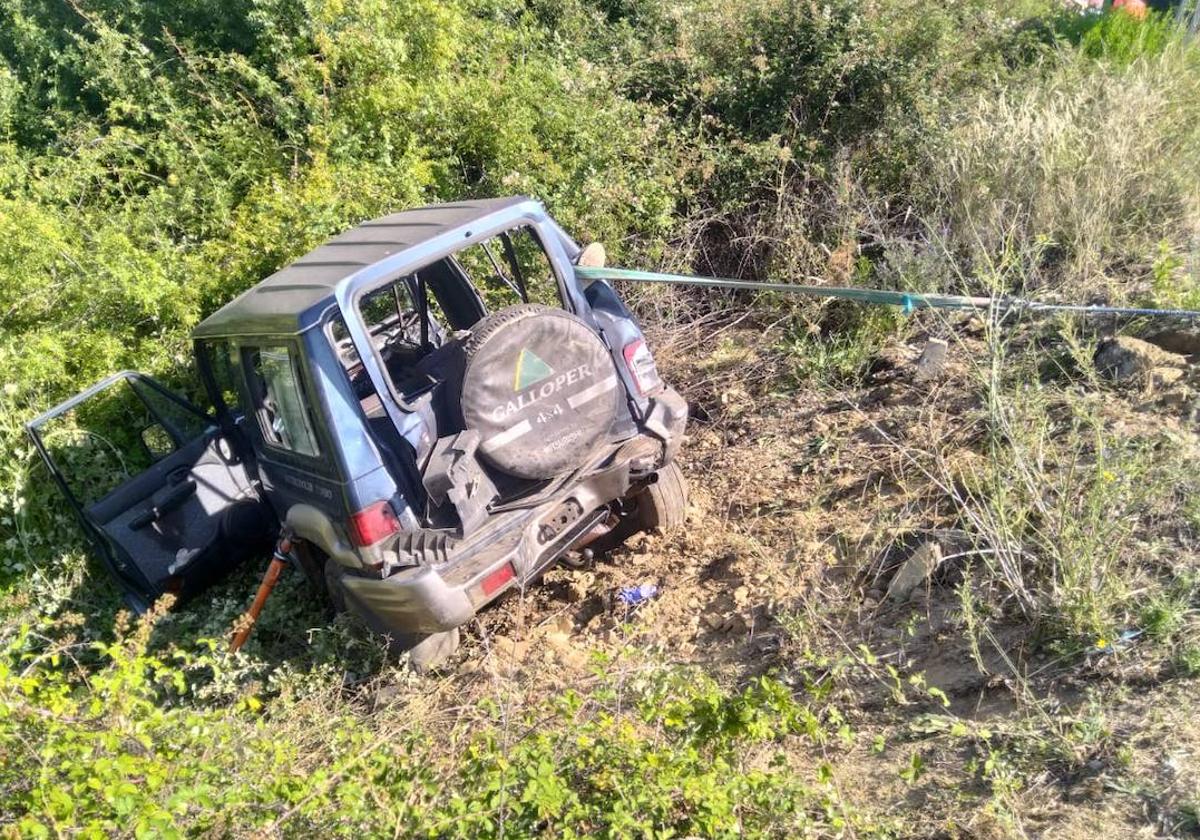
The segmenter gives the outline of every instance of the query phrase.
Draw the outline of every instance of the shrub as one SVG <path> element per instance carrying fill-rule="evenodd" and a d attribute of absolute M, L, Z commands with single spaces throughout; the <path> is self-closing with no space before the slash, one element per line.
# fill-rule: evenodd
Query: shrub
<path fill-rule="evenodd" d="M 738 693 L 724 691 L 700 674 L 652 669 L 630 685 L 603 684 L 587 700 L 571 690 L 546 708 L 527 707 L 517 722 L 487 701 L 447 734 L 410 704 L 367 713 L 339 700 L 340 671 L 298 680 L 281 671 L 265 684 L 239 680 L 237 661 L 208 648 L 151 650 L 147 645 L 161 609 L 104 644 L 46 643 L 40 628 L 23 627 L 7 635 L 0 658 L 0 811 L 9 828 L 30 837 L 67 833 L 100 836 L 180 836 L 198 833 L 241 835 L 257 831 L 302 836 L 375 836 L 385 832 L 420 837 L 699 835 L 705 837 L 827 835 L 869 827 L 860 816 L 846 813 L 830 781 L 805 782 L 781 755 L 782 741 L 793 737 L 821 743 L 827 723 L 777 682 L 764 677 Z M 211 687 L 240 683 L 239 698 L 231 704 L 207 702 Z"/>

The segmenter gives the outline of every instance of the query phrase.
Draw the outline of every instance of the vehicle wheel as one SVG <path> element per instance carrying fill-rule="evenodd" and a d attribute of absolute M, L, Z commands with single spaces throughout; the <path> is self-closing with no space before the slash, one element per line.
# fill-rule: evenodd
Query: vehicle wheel
<path fill-rule="evenodd" d="M 392 637 L 388 649 L 396 655 L 407 654 L 411 666 L 417 673 L 424 673 L 433 669 L 442 664 L 458 650 L 460 643 L 460 632 L 458 627 L 447 631 L 421 636 L 410 636 Z"/>
<path fill-rule="evenodd" d="M 668 532 L 682 527 L 686 520 L 687 500 L 688 493 L 686 480 L 678 465 L 672 462 L 658 472 L 657 481 L 644 489 L 637 497 L 637 513 L 639 523 L 643 529 L 650 530 L 656 529 Z"/>
<path fill-rule="evenodd" d="M 502 309 L 483 320 L 474 329 L 464 348 L 466 359 L 460 398 L 463 426 L 480 434 L 479 455 L 496 469 L 518 478 L 539 480 L 558 477 L 585 464 L 603 442 L 624 400 L 619 378 L 608 349 L 592 327 L 572 313 L 536 304 L 523 304 Z"/>

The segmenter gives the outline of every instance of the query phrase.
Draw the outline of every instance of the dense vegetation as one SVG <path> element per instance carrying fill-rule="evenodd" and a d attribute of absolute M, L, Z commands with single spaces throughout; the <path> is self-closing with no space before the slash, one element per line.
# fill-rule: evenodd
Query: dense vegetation
<path fill-rule="evenodd" d="M 7 626 L 0 638 L 0 831 L 155 834 L 188 827 L 220 835 L 278 823 L 297 833 L 542 834 L 794 834 L 806 825 L 837 832 L 857 819 L 779 771 L 778 746 L 795 737 L 818 743 L 840 731 L 839 713 L 768 679 L 742 691 L 660 674 L 614 694 L 613 685 L 521 714 L 549 722 L 534 740 L 514 740 L 504 708 L 475 711 L 470 731 L 430 716 L 414 729 L 379 722 L 338 692 L 339 667 L 357 642 L 335 627 L 289 666 L 228 660 L 192 637 L 219 633 L 238 605 L 215 609 L 212 623 L 150 642 L 155 623 L 112 634 L 111 596 L 87 568 L 71 523 L 34 460 L 19 423 L 112 370 L 132 366 L 180 383 L 187 373 L 189 329 L 231 296 L 351 223 L 416 203 L 521 192 L 538 197 L 579 240 L 604 240 L 614 262 L 783 280 L 812 277 L 913 289 L 1038 290 L 1044 294 L 1193 305 L 1200 167 L 1200 56 L 1162 17 L 1082 16 L 1050 0 L 926 2 L 915 0 L 747 0 L 675 4 L 653 0 L 242 0 L 222 2 L 0 0 L 0 583 Z M 828 382 L 854 376 L 897 321 L 889 315 L 779 302 L 795 325 L 796 376 Z M 1078 620 L 1091 632 L 1110 620 L 1103 608 Z M 275 729 L 308 733 L 312 741 L 281 743 Z M 649 297 L 645 304 L 669 319 L 670 302 Z"/>

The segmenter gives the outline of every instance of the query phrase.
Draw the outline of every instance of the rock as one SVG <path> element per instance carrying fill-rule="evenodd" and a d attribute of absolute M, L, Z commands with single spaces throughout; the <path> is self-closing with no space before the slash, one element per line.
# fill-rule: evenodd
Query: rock
<path fill-rule="evenodd" d="M 938 378 L 944 373 L 948 350 L 948 343 L 943 339 L 929 338 L 917 362 L 914 378 L 917 382 L 927 382 Z"/>
<path fill-rule="evenodd" d="M 400 686 L 394 683 L 382 687 L 376 691 L 373 704 L 377 707 L 384 707 L 396 700 L 400 693 Z"/>
<path fill-rule="evenodd" d="M 1184 377 L 1185 373 L 1182 369 L 1173 367 L 1155 367 L 1150 373 L 1150 386 L 1156 389 L 1160 389 L 1174 384 L 1180 381 Z"/>
<path fill-rule="evenodd" d="M 886 406 L 895 404 L 899 400 L 901 393 L 897 388 L 891 385 L 883 385 L 874 389 L 863 398 L 862 403 L 865 406 L 882 405 Z"/>
<path fill-rule="evenodd" d="M 916 588 L 926 582 L 941 563 L 943 558 L 941 547 L 936 542 L 925 542 L 920 545 L 904 563 L 896 573 L 888 587 L 887 597 L 894 602 L 902 602 L 908 600 Z"/>
<path fill-rule="evenodd" d="M 745 634 L 749 629 L 749 622 L 743 614 L 736 612 L 727 617 L 721 628 L 723 632 L 739 634 Z"/>
<path fill-rule="evenodd" d="M 744 605 L 749 599 L 750 591 L 747 586 L 741 586 L 735 589 L 732 596 L 735 604 L 738 606 Z"/>
<path fill-rule="evenodd" d="M 570 636 L 574 629 L 574 622 L 570 615 L 563 613 L 559 613 L 554 619 L 551 625 L 552 632 L 556 632 L 563 635 Z"/>
<path fill-rule="evenodd" d="M 1168 352 L 1148 342 L 1127 336 L 1120 336 L 1101 341 L 1094 356 L 1094 364 L 1100 374 L 1117 382 L 1139 381 L 1144 384 L 1149 382 L 1152 373 L 1158 369 L 1183 369 L 1188 361 L 1182 356 Z"/>
<path fill-rule="evenodd" d="M 1185 387 L 1165 391 L 1159 398 L 1159 403 L 1165 407 L 1177 410 L 1187 408 L 1193 403 L 1195 395 L 1191 390 Z"/>
<path fill-rule="evenodd" d="M 1146 337 L 1146 341 L 1168 352 L 1178 354 L 1191 356 L 1200 355 L 1200 327 L 1180 327 L 1157 332 Z"/>
<path fill-rule="evenodd" d="M 869 367 L 870 373 L 876 374 L 888 371 L 893 371 L 910 365 L 917 357 L 917 351 L 909 345 L 895 344 L 890 344 L 881 349 L 871 361 Z"/>
<path fill-rule="evenodd" d="M 592 242 L 583 248 L 577 260 L 577 265 L 588 267 L 604 267 L 606 264 L 606 250 L 602 243 L 596 242 Z"/>
<path fill-rule="evenodd" d="M 582 601 L 586 598 L 595 582 L 595 574 L 591 572 L 585 572 L 574 574 L 568 584 L 567 596 L 569 601 L 575 603 Z"/>
<path fill-rule="evenodd" d="M 547 643 L 550 647 L 560 651 L 570 650 L 572 646 L 570 635 L 559 631 L 552 631 L 546 634 L 546 639 Z"/>
<path fill-rule="evenodd" d="M 528 643 L 524 641 L 518 641 L 506 636 L 499 635 L 492 638 L 492 648 L 498 656 L 504 659 L 519 661 L 524 659 L 528 650 Z"/>

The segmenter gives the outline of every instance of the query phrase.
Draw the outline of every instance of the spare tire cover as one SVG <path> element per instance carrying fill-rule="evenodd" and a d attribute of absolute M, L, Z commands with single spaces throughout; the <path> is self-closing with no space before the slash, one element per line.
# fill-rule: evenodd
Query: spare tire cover
<path fill-rule="evenodd" d="M 481 321 L 467 342 L 461 406 L 465 427 L 480 432 L 479 453 L 500 471 L 522 478 L 537 479 L 552 478 L 582 465 L 603 440 L 617 413 L 621 391 L 612 359 L 600 338 L 581 319 L 567 312 L 536 304 L 523 304 L 502 309 Z"/>

